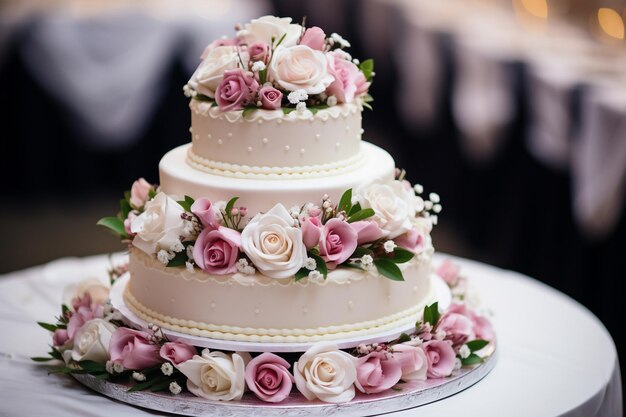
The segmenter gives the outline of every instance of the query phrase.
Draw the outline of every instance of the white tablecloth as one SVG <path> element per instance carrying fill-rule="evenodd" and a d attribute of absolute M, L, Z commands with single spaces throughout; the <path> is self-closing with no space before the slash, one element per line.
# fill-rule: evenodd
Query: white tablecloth
<path fill-rule="evenodd" d="M 457 259 L 479 293 L 483 304 L 494 312 L 493 321 L 498 336 L 498 361 L 494 370 L 482 381 L 457 395 L 422 407 L 393 414 L 397 416 L 418 416 L 422 417 L 463 416 L 551 417 L 556 416 L 622 416 L 621 378 L 614 343 L 604 327 L 589 311 L 559 292 L 525 276 L 467 260 Z M 35 321 L 50 321 L 58 312 L 64 286 L 94 276 L 104 277 L 108 261 L 105 255 L 82 259 L 62 259 L 43 266 L 13 273 L 0 278 L 0 416 L 87 416 L 118 417 L 156 414 L 113 401 L 83 387 L 68 376 L 48 375 L 42 366 L 29 360 L 30 356 L 44 356 L 50 341 L 49 333 L 35 325 Z"/>

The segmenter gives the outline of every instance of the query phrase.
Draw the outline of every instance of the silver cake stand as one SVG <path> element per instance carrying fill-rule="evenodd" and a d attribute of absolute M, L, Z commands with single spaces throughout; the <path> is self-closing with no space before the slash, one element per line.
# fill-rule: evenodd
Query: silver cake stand
<path fill-rule="evenodd" d="M 302 343 L 274 343 L 229 341 L 195 336 L 163 328 L 163 333 L 171 340 L 179 340 L 195 346 L 221 350 L 235 351 L 283 353 L 292 352 L 304 352 L 315 343 L 314 342 Z M 340 349 L 352 348 L 362 343 L 368 344 L 386 342 L 396 339 L 401 333 L 410 332 L 416 328 L 412 322 L 402 326 L 362 336 L 346 337 L 340 339 L 332 340 Z M 110 299 L 113 306 L 122 313 L 130 324 L 143 328 L 148 327 L 148 322 L 139 317 L 126 305 L 123 294 L 130 277 L 126 274 L 115 282 L 110 292 Z M 438 275 L 432 274 L 433 296 L 433 303 L 436 299 L 443 310 L 451 304 L 451 293 L 446 283 Z"/>
<path fill-rule="evenodd" d="M 368 416 L 404 410 L 416 407 L 449 397 L 472 386 L 488 374 L 493 368 L 496 362 L 496 354 L 494 348 L 483 363 L 472 368 L 463 368 L 451 377 L 401 383 L 383 393 L 367 395 L 358 393 L 351 402 L 339 404 L 330 404 L 317 401 L 308 401 L 294 390 L 290 396 L 279 404 L 271 404 L 260 401 L 250 393 L 246 393 L 241 401 L 222 402 L 203 399 L 186 392 L 176 396 L 166 393 L 138 392 L 126 392 L 131 385 L 111 383 L 86 374 L 72 374 L 79 382 L 92 389 L 111 398 L 136 406 L 152 410 L 188 416 L 217 416 L 240 417 L 257 416 L 268 417 L 291 416 Z"/>

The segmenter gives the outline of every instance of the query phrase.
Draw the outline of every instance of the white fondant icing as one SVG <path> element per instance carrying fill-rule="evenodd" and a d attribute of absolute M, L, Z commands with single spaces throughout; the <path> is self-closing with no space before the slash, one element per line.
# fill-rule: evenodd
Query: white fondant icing
<path fill-rule="evenodd" d="M 130 261 L 131 278 L 125 294 L 126 303 L 138 316 L 166 328 L 190 334 L 227 340 L 284 342 L 327 340 L 348 335 L 369 334 L 404 324 L 416 319 L 425 304 L 432 301 L 430 281 L 430 262 L 412 261 L 402 266 L 406 282 L 391 281 L 379 275 L 351 269 L 338 269 L 330 272 L 327 280 L 320 282 L 295 282 L 281 283 L 256 274 L 254 283 L 240 283 L 235 275 L 218 277 L 199 272 L 189 273 L 183 268 L 167 268 L 137 250 L 131 250 Z M 405 289 L 418 285 L 421 290 L 419 295 Z M 174 304 L 162 302 L 172 298 L 180 301 Z M 220 300 L 207 303 L 208 295 Z M 390 294 L 382 299 L 380 294 Z"/>
<path fill-rule="evenodd" d="M 315 115 L 308 111 L 308 116 L 294 112 L 285 115 L 282 111 L 257 110 L 243 117 L 243 111 L 222 112 L 215 106 L 210 106 L 210 103 L 191 100 L 193 130 L 196 134 L 192 140 L 193 154 L 199 159 L 240 166 L 289 167 L 305 165 L 312 166 L 338 163 L 352 158 L 359 153 L 360 141 L 354 141 L 350 132 L 361 130 L 360 104 L 356 103 L 346 104 L 318 111 Z M 295 145 L 295 149 L 306 148 L 307 152 L 298 158 L 293 158 L 284 152 L 279 151 L 294 149 Z M 224 146 L 216 148 L 211 140 L 207 139 L 209 134 L 218 138 L 224 138 Z M 337 142 L 343 143 L 341 149 L 331 153 L 327 151 Z M 260 138 L 268 138 L 263 148 L 254 148 Z M 249 147 L 253 147 L 254 153 L 245 152 Z M 278 123 L 263 123 L 274 120 Z"/>
<path fill-rule="evenodd" d="M 194 198 L 205 197 L 213 201 L 228 200 L 235 196 L 239 197 L 238 204 L 247 207 L 249 213 L 265 212 L 279 202 L 288 207 L 299 206 L 307 202 L 321 203 L 320 199 L 326 193 L 337 203 L 343 192 L 350 188 L 355 188 L 362 184 L 375 181 L 387 182 L 393 180 L 395 167 L 393 159 L 387 152 L 364 141 L 362 148 L 364 162 L 351 169 L 331 171 L 309 172 L 291 176 L 272 173 L 256 176 L 252 176 L 248 174 L 236 173 L 231 177 L 224 176 L 224 172 L 216 173 L 201 171 L 190 166 L 186 161 L 189 145 L 184 145 L 169 152 L 162 159 L 159 166 L 161 190 L 168 194 L 180 197 L 188 195 Z M 269 181 L 265 179 L 273 179 L 281 181 Z"/>

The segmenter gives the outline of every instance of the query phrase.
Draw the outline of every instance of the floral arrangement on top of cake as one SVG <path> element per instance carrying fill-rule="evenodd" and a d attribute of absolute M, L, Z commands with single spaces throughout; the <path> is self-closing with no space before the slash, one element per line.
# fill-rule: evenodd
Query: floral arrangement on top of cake
<path fill-rule="evenodd" d="M 362 62 L 352 58 L 345 50 L 351 44 L 335 33 L 327 36 L 321 28 L 291 23 L 291 18 L 280 18 L 273 16 L 265 16 L 237 26 L 236 37 L 219 39 L 208 45 L 201 56 L 202 61 L 184 88 L 185 94 L 193 99 L 215 103 L 221 111 L 243 110 L 244 114 L 255 109 L 307 112 L 313 112 L 342 103 L 351 103 L 357 101 L 364 106 L 370 108 L 369 102 L 374 101 L 368 92 L 373 76 L 373 60 L 369 59 Z"/>
<path fill-rule="evenodd" d="M 404 178 L 405 172 L 397 169 L 397 178 L 390 184 L 368 184 L 345 191 L 336 205 L 327 195 L 323 196 L 321 205 L 308 202 L 288 209 L 279 202 L 268 212 L 249 215 L 247 207 L 236 207 L 237 197 L 224 201 L 213 202 L 206 198 L 194 199 L 188 196 L 178 201 L 162 192 L 142 178 L 136 181 L 120 202 L 121 209 L 116 217 L 105 217 L 97 223 L 111 230 L 123 240 L 169 267 L 185 267 L 191 272 L 196 267 L 212 275 L 236 274 L 253 275 L 258 271 L 264 275 L 279 280 L 307 278 L 314 281 L 327 278 L 328 271 L 340 266 L 376 271 L 383 276 L 396 281 L 404 281 L 399 265 L 407 262 L 417 255 L 431 253 L 430 233 L 442 208 L 438 194 L 430 192 L 428 200 L 419 196 L 424 191 L 421 185 L 412 186 Z"/>
<path fill-rule="evenodd" d="M 48 356 L 31 358 L 38 363 L 59 360 L 62 364 L 51 371 L 66 374 L 88 374 L 95 378 L 125 385 L 129 391 L 168 391 L 175 395 L 185 391 L 208 400 L 237 401 L 250 394 L 265 402 L 279 403 L 285 400 L 294 389 L 309 401 L 316 400 L 331 403 L 349 402 L 357 395 L 376 394 L 390 389 L 401 390 L 410 382 L 454 376 L 463 368 L 479 365 L 492 354 L 496 341 L 490 319 L 475 311 L 465 276 L 461 276 L 459 267 L 446 259 L 435 271 L 451 288 L 454 302 L 443 312 L 436 303 L 425 307 L 413 330 L 385 343 L 362 344 L 353 349 L 342 350 L 330 342 L 317 342 L 298 357 L 265 352 L 252 357 L 251 353 L 201 349 L 179 340 L 169 340 L 158 326 L 148 324 L 147 328 L 134 328 L 125 323 L 122 314 L 107 301 L 109 289 L 100 283 L 88 282 L 80 286 L 68 305 L 63 305 L 55 323 L 37 323 L 52 334 L 52 346 Z M 127 271 L 124 265 L 110 270 L 111 283 Z"/>

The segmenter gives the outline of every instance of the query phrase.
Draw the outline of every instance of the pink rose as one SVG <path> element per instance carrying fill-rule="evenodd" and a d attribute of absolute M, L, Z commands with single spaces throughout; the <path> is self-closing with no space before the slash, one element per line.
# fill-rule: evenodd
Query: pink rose
<path fill-rule="evenodd" d="M 364 220 L 362 221 L 357 221 L 350 224 L 357 234 L 357 244 L 360 245 L 373 242 L 382 237 L 383 233 L 379 226 L 374 222 Z"/>
<path fill-rule="evenodd" d="M 56 329 L 53 335 L 53 346 L 58 347 L 64 345 L 69 339 L 68 331 L 65 329 Z"/>
<path fill-rule="evenodd" d="M 401 377 L 402 373 L 400 362 L 394 359 L 392 355 L 386 352 L 379 351 L 370 353 L 366 356 L 357 359 L 356 365 L 357 375 L 357 379 L 355 383 L 356 388 L 360 391 L 367 394 L 378 393 L 388 389 L 397 384 Z"/>
<path fill-rule="evenodd" d="M 310 249 L 316 246 L 319 242 L 321 234 L 322 226 L 320 219 L 317 217 L 308 217 L 303 220 L 301 227 L 303 239 L 303 242 L 306 248 Z"/>
<path fill-rule="evenodd" d="M 110 360 L 114 363 L 121 363 L 125 369 L 138 370 L 148 368 L 157 365 L 162 362 L 159 352 L 159 346 L 150 341 L 151 336 L 148 332 L 136 330 L 124 327 L 118 327 L 112 336 L 109 345 Z"/>
<path fill-rule="evenodd" d="M 450 259 L 445 259 L 434 272 L 441 277 L 448 285 L 453 286 L 458 283 L 459 277 L 460 267 L 452 262 Z"/>
<path fill-rule="evenodd" d="M 283 94 L 278 90 L 270 86 L 265 86 L 260 89 L 259 94 L 260 100 L 262 104 L 262 108 L 268 110 L 273 110 L 280 109 L 282 104 L 282 100 Z"/>
<path fill-rule="evenodd" d="M 73 341 L 76 334 L 85 323 L 95 318 L 103 318 L 103 308 L 102 304 L 92 303 L 90 293 L 86 293 L 81 297 L 75 297 L 72 302 L 72 308 L 74 310 L 69 318 L 67 326 L 67 333 L 69 340 Z"/>
<path fill-rule="evenodd" d="M 132 233 L 131 226 L 132 221 L 137 217 L 137 213 L 130 211 L 132 212 L 129 212 L 127 217 L 124 221 L 124 227 L 125 231 L 129 237 L 132 237 L 136 234 Z"/>
<path fill-rule="evenodd" d="M 219 211 L 214 207 L 209 199 L 205 198 L 200 198 L 195 200 L 191 207 L 191 212 L 196 215 L 204 227 L 212 229 L 219 227 L 219 223 L 221 219 Z"/>
<path fill-rule="evenodd" d="M 277 355 L 267 352 L 265 352 L 251 360 L 245 368 L 245 377 L 248 388 L 260 399 L 264 401 L 276 403 L 285 399 L 291 391 L 294 378 L 288 370 L 290 367 L 289 363 Z"/>
<path fill-rule="evenodd" d="M 394 239 L 395 243 L 400 247 L 415 253 L 419 253 L 423 251 L 425 243 L 424 235 L 418 231 L 417 228 L 413 227 L 407 232 L 401 235 Z"/>
<path fill-rule="evenodd" d="M 182 342 L 173 341 L 175 342 L 166 342 L 160 349 L 159 353 L 161 358 L 169 361 L 175 365 L 179 365 L 181 363 L 191 359 L 195 355 L 197 354 L 196 348 L 192 346 Z"/>
<path fill-rule="evenodd" d="M 327 266 L 332 269 L 349 258 L 355 250 L 357 246 L 357 232 L 352 228 L 350 224 L 342 220 L 336 218 L 332 218 L 326 222 L 322 230 L 319 243 L 321 256 L 327 262 Z"/>
<path fill-rule="evenodd" d="M 218 47 L 223 46 L 234 46 L 238 43 L 237 39 L 220 38 L 210 43 L 203 51 L 200 57 L 201 60 L 205 60 L 208 55 L 210 51 Z"/>
<path fill-rule="evenodd" d="M 218 86 L 215 93 L 215 98 L 218 105 L 222 111 L 241 110 L 252 102 L 259 87 L 258 83 L 251 74 L 245 72 L 240 68 L 229 70 L 224 72 L 223 79 Z"/>
<path fill-rule="evenodd" d="M 449 376 L 452 372 L 455 366 L 456 356 L 451 344 L 447 341 L 439 340 L 432 340 L 424 343 L 422 346 L 428 362 L 428 370 L 427 374 L 429 378 L 440 378 Z"/>
<path fill-rule="evenodd" d="M 474 339 L 475 335 L 473 329 L 473 323 L 468 317 L 461 314 L 448 311 L 441 316 L 436 328 L 439 331 L 444 331 L 446 334 L 446 340 L 450 340 L 454 347 L 459 347 L 468 341 Z"/>
<path fill-rule="evenodd" d="M 356 95 L 361 94 L 366 91 L 369 86 L 364 76 L 355 64 L 346 59 L 345 53 L 341 51 L 333 51 L 327 53 L 328 64 L 328 71 L 334 77 L 334 81 L 329 85 L 326 91 L 326 95 L 334 95 L 337 99 L 338 103 L 351 103 L 354 99 Z"/>
<path fill-rule="evenodd" d="M 149 191 L 153 186 L 144 179 L 145 178 L 140 178 L 132 184 L 130 195 L 130 203 L 132 207 L 138 209 L 144 206 L 148 198 Z"/>
<path fill-rule="evenodd" d="M 421 347 L 406 345 L 408 344 L 398 344 L 393 346 L 393 356 L 400 365 L 401 367 L 403 380 L 426 380 L 427 378 L 428 362 L 424 352 Z"/>
<path fill-rule="evenodd" d="M 193 252 L 194 260 L 201 269 L 211 274 L 222 275 L 236 272 L 236 268 L 235 264 L 239 255 L 239 249 L 241 245 L 241 236 L 238 231 L 221 226 L 217 230 L 212 230 L 207 228 L 202 231 L 195 242 Z"/>
<path fill-rule="evenodd" d="M 249 57 L 251 62 L 257 61 L 261 61 L 267 63 L 268 53 L 268 46 L 266 42 L 258 41 L 260 42 L 255 42 L 248 46 L 248 51 Z"/>
<path fill-rule="evenodd" d="M 324 31 L 320 28 L 315 26 L 306 29 L 299 43 L 301 45 L 306 45 L 312 49 L 322 51 L 324 46 L 325 36 L 326 38 Z"/>
<path fill-rule="evenodd" d="M 486 317 L 479 315 L 467 308 L 466 304 L 460 303 L 453 303 L 448 309 L 446 313 L 454 313 L 461 314 L 469 318 L 473 324 L 473 330 L 476 338 L 491 341 L 495 340 L 495 334 L 492 326 L 490 322 Z"/>

